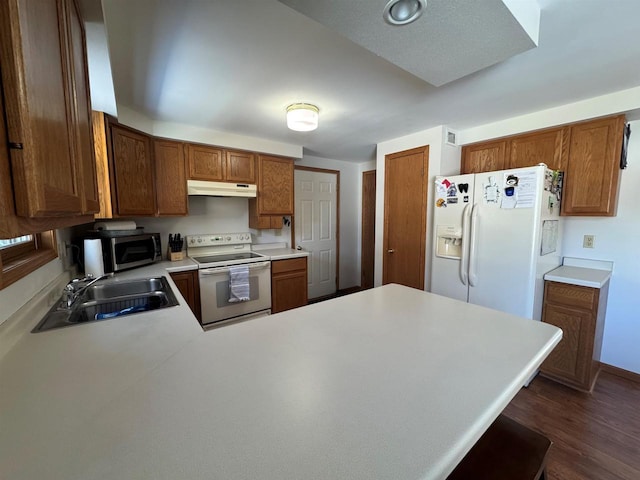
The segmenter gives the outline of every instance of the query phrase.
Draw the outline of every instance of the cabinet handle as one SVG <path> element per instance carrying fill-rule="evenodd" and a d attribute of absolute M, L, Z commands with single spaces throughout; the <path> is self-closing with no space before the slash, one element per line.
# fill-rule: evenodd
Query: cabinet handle
<path fill-rule="evenodd" d="M 389 249 L 388 248 L 387 253 L 391 253 L 390 254 L 395 252 L 395 250 L 393 249 Z"/>
<path fill-rule="evenodd" d="M 9 142 L 9 148 L 12 149 L 22 150 L 23 148 L 23 143 L 13 142 Z"/>

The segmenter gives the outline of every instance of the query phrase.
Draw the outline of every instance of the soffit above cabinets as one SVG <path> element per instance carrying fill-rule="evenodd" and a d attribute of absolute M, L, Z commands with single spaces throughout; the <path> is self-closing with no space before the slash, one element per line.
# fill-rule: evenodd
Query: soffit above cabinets
<path fill-rule="evenodd" d="M 282 3 L 305 15 L 432 85 L 441 86 L 500 62 L 535 47 L 537 43 L 540 13 L 539 7 L 535 1 L 521 2 L 514 0 L 428 0 L 424 14 L 416 22 L 402 26 L 389 25 L 383 18 L 383 10 L 388 0 L 339 0 L 328 1 L 306 0 L 278 0 Z"/>

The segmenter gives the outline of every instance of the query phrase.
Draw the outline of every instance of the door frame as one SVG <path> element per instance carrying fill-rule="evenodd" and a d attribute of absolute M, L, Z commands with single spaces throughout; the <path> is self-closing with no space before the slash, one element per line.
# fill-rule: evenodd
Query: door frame
<path fill-rule="evenodd" d="M 360 285 L 361 289 L 364 289 L 364 279 L 363 270 L 364 266 L 365 242 L 364 228 L 365 214 L 365 188 L 364 190 L 365 177 L 372 176 L 374 180 L 373 185 L 374 194 L 372 200 L 368 206 L 373 209 L 374 214 L 373 223 L 373 228 L 374 232 L 373 239 L 373 246 L 374 268 L 371 273 L 374 286 L 375 286 L 375 221 L 376 199 L 376 189 L 377 169 L 373 169 L 371 170 L 363 171 L 361 179 L 362 184 L 361 213 L 361 224 L 360 228 L 361 236 L 361 246 L 360 244 L 361 252 L 361 269 Z"/>
<path fill-rule="evenodd" d="M 419 260 L 420 276 L 420 289 L 424 291 L 425 285 L 426 241 L 427 230 L 426 229 L 427 224 L 428 182 L 429 174 L 428 170 L 429 162 L 429 145 L 425 145 L 420 147 L 410 149 L 385 155 L 385 177 L 384 200 L 383 251 L 382 254 L 382 285 L 387 284 L 388 266 L 387 258 L 388 252 L 389 204 L 390 203 L 387 180 L 391 164 L 390 160 L 404 156 L 422 153 L 423 157 L 423 168 L 422 195 L 423 201 L 420 213 L 422 238 L 420 240 L 420 256 Z"/>
<path fill-rule="evenodd" d="M 291 219 L 291 245 L 295 250 L 295 174 L 295 170 L 301 170 L 313 172 L 332 174 L 336 174 L 336 253 L 336 275 L 335 279 L 336 285 L 336 293 L 339 289 L 339 277 L 340 255 L 340 171 L 336 170 L 319 168 L 315 167 L 299 166 L 295 165 L 294 168 L 294 214 Z"/>

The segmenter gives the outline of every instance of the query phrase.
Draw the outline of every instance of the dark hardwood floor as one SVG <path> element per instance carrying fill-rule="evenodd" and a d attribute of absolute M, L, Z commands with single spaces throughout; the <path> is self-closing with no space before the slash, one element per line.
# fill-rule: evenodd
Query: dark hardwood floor
<path fill-rule="evenodd" d="M 545 434 L 553 443 L 547 465 L 547 479 L 552 480 L 619 480 L 640 480 L 640 383 L 602 371 L 593 392 L 589 394 L 576 391 L 539 376 L 526 388 L 522 389 L 504 411 L 506 415 L 533 429 Z"/>

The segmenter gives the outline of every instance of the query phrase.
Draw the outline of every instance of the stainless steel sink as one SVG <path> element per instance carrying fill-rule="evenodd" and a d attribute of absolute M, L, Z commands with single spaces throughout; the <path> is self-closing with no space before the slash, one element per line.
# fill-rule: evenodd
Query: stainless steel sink
<path fill-rule="evenodd" d="M 85 289 L 69 309 L 62 300 L 54 306 L 34 329 L 33 333 L 63 327 L 102 320 L 119 316 L 129 315 L 146 311 L 170 307 L 179 304 L 166 278 L 162 277 L 145 278 L 122 281 L 111 281 L 94 284 Z"/>

